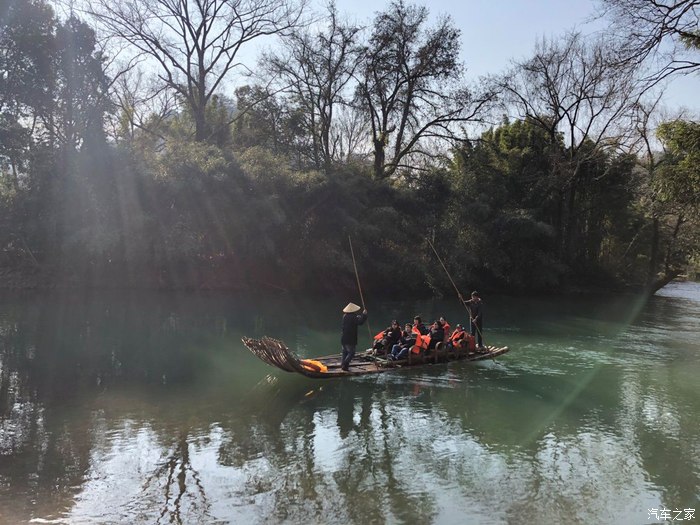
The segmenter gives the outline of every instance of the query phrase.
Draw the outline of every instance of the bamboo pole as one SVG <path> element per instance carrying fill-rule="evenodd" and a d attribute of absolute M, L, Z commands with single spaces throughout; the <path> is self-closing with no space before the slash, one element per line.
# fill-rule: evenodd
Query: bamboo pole
<path fill-rule="evenodd" d="M 467 311 L 469 315 L 470 322 L 470 326 L 474 323 L 472 316 L 471 311 L 462 298 L 463 297 L 460 291 L 456 285 L 445 265 L 439 255 L 437 251 L 430 240 L 431 239 L 427 239 L 429 244 L 443 268 L 449 279 L 456 291 L 461 302 Z M 482 344 L 484 343 L 483 339 L 483 335 L 478 325 L 474 325 L 480 336 L 482 340 Z"/>
<path fill-rule="evenodd" d="M 363 310 L 366 310 L 366 306 L 363 295 L 360 281 L 355 258 L 353 247 L 350 235 L 348 235 L 348 239 L 350 247 L 353 263 L 356 278 L 359 292 L 360 294 Z M 368 332 L 370 337 L 370 341 L 372 341 L 372 334 L 369 322 L 367 319 Z"/>

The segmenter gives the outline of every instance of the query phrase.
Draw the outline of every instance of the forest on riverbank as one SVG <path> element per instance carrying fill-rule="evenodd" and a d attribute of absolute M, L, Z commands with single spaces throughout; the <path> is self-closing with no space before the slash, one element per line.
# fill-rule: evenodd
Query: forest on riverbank
<path fill-rule="evenodd" d="M 694 116 L 662 108 L 662 88 L 667 78 L 700 72 L 699 2 L 670 2 L 662 9 L 644 0 L 600 0 L 601 15 L 611 20 L 609 31 L 592 37 L 573 32 L 536 42 L 530 57 L 486 78 L 469 78 L 460 57 L 461 31 L 448 16 L 433 18 L 427 8 L 397 0 L 386 5 L 365 28 L 345 20 L 331 3 L 321 15 L 300 0 L 96 1 L 73 4 L 68 14 L 43 0 L 0 2 L 0 286 L 12 288 L 55 287 L 124 287 L 182 289 L 346 290 L 356 287 L 348 240 L 350 236 L 366 289 L 395 294 L 443 293 L 451 286 L 430 248 L 432 242 L 459 286 L 514 292 L 631 287 L 653 289 L 700 266 L 700 124 Z M 253 41 L 273 36 L 278 39 L 247 76 L 241 75 L 240 52 Z"/>

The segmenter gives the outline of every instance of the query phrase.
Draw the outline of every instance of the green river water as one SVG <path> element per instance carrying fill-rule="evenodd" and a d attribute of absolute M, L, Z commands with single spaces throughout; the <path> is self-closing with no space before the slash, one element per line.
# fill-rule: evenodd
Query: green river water
<path fill-rule="evenodd" d="M 485 297 L 485 343 L 510 346 L 511 352 L 494 362 L 435 365 L 358 378 L 314 380 L 270 368 L 247 351 L 240 342 L 241 335 L 278 337 L 304 357 L 339 352 L 340 310 L 352 297 L 301 300 L 295 297 L 244 297 L 221 294 L 110 293 L 2 296 L 0 300 L 0 523 L 187 523 L 338 523 L 342 524 L 401 523 L 698 523 L 700 512 L 700 284 L 674 282 L 645 304 L 631 296 L 592 296 L 559 298 Z M 394 317 L 405 323 L 418 312 L 428 320 L 443 314 L 452 324 L 463 321 L 464 311 L 455 299 L 413 303 L 380 302 L 368 296 L 371 330 L 376 333 Z M 364 345 L 370 339 L 364 327 L 360 333 Z"/>

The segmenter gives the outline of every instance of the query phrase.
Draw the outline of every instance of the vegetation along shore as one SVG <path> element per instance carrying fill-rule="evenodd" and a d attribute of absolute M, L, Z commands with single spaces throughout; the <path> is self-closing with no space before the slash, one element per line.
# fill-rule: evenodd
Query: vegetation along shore
<path fill-rule="evenodd" d="M 306 3 L 241 0 L 223 4 L 205 1 L 196 13 L 188 3 L 134 1 L 153 15 L 144 19 L 114 0 L 79 1 L 67 16 L 43 0 L 3 3 L 0 19 L 0 284 L 4 288 L 103 287 L 307 291 L 353 290 L 355 283 L 347 240 L 351 234 L 367 290 L 396 295 L 450 293 L 450 286 L 428 245 L 432 242 L 459 283 L 485 290 L 520 292 L 635 287 L 652 292 L 682 273 L 697 273 L 700 241 L 700 123 L 691 115 L 661 106 L 664 82 L 681 73 L 696 75 L 700 65 L 700 37 L 689 19 L 698 8 L 678 12 L 675 26 L 669 27 L 652 3 L 635 0 L 601 0 L 601 17 L 611 24 L 593 37 L 574 32 L 539 40 L 527 57 L 485 78 L 470 78 L 461 57 L 461 31 L 449 17 L 431 17 L 428 8 L 400 1 L 387 3 L 365 26 L 349 20 L 331 4 L 323 13 L 312 13 Z M 240 51 L 261 39 L 277 38 L 256 64 L 241 68 Z M 673 53 L 654 53 L 675 44 Z"/>

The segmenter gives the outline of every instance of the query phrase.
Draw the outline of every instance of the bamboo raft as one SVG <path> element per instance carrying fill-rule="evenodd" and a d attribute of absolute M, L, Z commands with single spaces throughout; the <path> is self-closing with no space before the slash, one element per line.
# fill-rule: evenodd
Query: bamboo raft
<path fill-rule="evenodd" d="M 261 339 L 242 338 L 243 343 L 249 350 L 263 361 L 284 371 L 298 373 L 311 378 L 326 378 L 355 376 L 385 372 L 402 368 L 422 366 L 429 364 L 442 363 L 457 361 L 477 361 L 493 359 L 509 351 L 509 347 L 486 346 L 483 351 L 471 352 L 465 348 L 448 350 L 444 345 L 427 353 L 414 354 L 410 352 L 407 359 L 396 361 L 388 360 L 384 357 L 372 355 L 371 351 L 357 354 L 350 364 L 348 372 L 341 370 L 341 353 L 310 359 L 302 359 L 281 341 L 266 336 Z"/>

